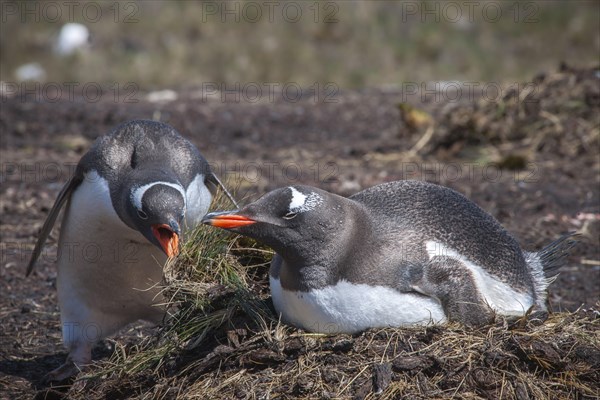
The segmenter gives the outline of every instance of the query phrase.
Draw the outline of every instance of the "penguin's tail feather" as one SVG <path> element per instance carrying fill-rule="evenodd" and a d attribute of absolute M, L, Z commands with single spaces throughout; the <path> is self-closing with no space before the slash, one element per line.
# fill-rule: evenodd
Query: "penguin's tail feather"
<path fill-rule="evenodd" d="M 572 231 L 551 243 L 538 252 L 525 252 L 525 259 L 531 270 L 534 286 L 537 307 L 541 310 L 546 310 L 547 292 L 548 286 L 555 281 L 565 259 L 568 255 L 570 250 L 577 242 L 576 237 L 579 236 Z"/>
<path fill-rule="evenodd" d="M 551 243 L 538 252 L 537 255 L 541 264 L 544 275 L 546 279 L 554 280 L 558 274 L 559 270 L 562 266 L 565 258 L 569 255 L 570 250 L 578 243 L 577 237 L 581 235 L 574 232 L 569 233 L 564 235 Z"/>

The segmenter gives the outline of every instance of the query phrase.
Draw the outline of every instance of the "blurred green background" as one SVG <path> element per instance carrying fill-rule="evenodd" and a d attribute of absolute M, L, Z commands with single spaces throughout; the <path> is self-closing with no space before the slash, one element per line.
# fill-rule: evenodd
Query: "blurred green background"
<path fill-rule="evenodd" d="M 45 70 L 45 82 L 96 82 L 103 84 L 134 82 L 142 89 L 175 88 L 204 83 L 294 82 L 309 86 L 316 82 L 334 82 L 342 88 L 355 88 L 437 80 L 490 81 L 500 82 L 531 79 L 536 73 L 555 70 L 560 62 L 583 66 L 599 64 L 600 54 L 600 1 L 475 1 L 435 2 L 405 1 L 349 2 L 343 1 L 271 2 L 261 1 L 205 2 L 188 1 L 174 2 L 147 1 L 103 2 L 96 1 L 16 2 L 1 1 L 0 80 L 7 82 L 17 82 L 16 68 L 28 63 L 37 63 Z M 65 22 L 81 22 L 90 30 L 90 45 L 68 56 L 56 55 L 52 48 Z"/>

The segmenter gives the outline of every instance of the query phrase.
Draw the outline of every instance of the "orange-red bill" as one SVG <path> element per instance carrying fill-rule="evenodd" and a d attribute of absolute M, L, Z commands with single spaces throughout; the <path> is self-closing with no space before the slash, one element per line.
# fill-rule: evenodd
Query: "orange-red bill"
<path fill-rule="evenodd" d="M 225 229 L 235 228 L 250 225 L 257 222 L 247 217 L 233 214 L 226 214 L 224 215 L 218 215 L 211 218 L 207 223 L 213 226 Z"/>
<path fill-rule="evenodd" d="M 154 235 L 159 242 L 163 250 L 169 258 L 174 257 L 179 254 L 179 236 L 173 231 L 169 225 L 165 224 L 157 224 L 152 226 L 152 230 Z"/>

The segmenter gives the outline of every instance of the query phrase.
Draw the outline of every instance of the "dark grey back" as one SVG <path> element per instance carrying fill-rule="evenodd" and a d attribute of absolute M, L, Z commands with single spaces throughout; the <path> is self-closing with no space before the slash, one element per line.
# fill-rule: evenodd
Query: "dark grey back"
<path fill-rule="evenodd" d="M 401 255 L 406 263 L 424 261 L 425 247 L 425 242 L 432 240 L 451 248 L 496 277 L 502 278 L 516 287 L 529 288 L 532 284 L 532 278 L 519 244 L 493 217 L 467 198 L 452 189 L 419 181 L 396 181 L 372 187 L 348 198 L 359 204 L 370 216 L 376 235 L 383 245 L 388 245 Z"/>

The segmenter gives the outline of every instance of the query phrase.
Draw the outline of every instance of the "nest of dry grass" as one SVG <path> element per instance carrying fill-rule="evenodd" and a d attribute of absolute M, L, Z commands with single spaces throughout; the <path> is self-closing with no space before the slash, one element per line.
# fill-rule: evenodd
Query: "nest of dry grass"
<path fill-rule="evenodd" d="M 100 363 L 80 391 L 70 393 L 75 398 L 197 398 L 225 399 L 286 398 L 512 398 L 522 399 L 594 398 L 600 395 L 600 320 L 597 312 L 580 310 L 576 313 L 553 314 L 544 322 L 537 320 L 498 321 L 496 325 L 477 330 L 468 330 L 458 325 L 372 330 L 355 336 L 345 335 L 327 336 L 310 334 L 284 326 L 269 318 L 259 323 L 248 315 L 242 315 L 232 307 L 223 310 L 222 324 L 201 339 L 191 338 L 187 341 L 169 340 L 167 345 L 159 335 L 141 345 L 116 352 L 111 361 Z M 157 349 L 166 348 L 170 349 L 156 357 Z"/>
<path fill-rule="evenodd" d="M 498 319 L 494 325 L 475 330 L 456 325 L 371 330 L 360 334 L 327 336 L 307 333 L 282 324 L 276 319 L 268 294 L 267 270 L 271 252 L 244 238 L 201 227 L 183 251 L 177 263 L 168 267 L 166 291 L 172 301 L 171 318 L 155 334 L 134 345 L 117 345 L 111 359 L 99 362 L 70 389 L 68 397 L 78 399 L 161 398 L 253 399 L 262 398 L 466 398 L 504 398 L 531 399 L 593 398 L 600 396 L 600 315 L 598 309 L 556 314 L 530 316 L 514 320 Z"/>

